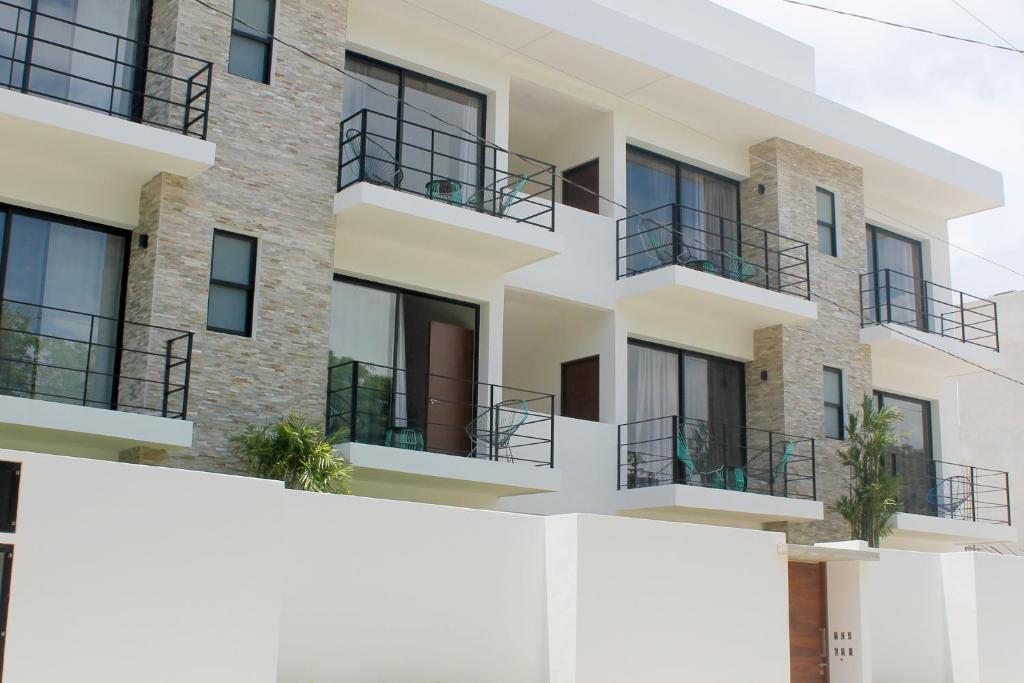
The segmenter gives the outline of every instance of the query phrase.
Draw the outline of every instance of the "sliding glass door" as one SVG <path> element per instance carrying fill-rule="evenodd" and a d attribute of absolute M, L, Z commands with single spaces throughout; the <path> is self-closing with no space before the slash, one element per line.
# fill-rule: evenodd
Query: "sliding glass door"
<path fill-rule="evenodd" d="M 745 405 L 744 368 L 741 363 L 631 339 L 628 346 L 628 415 L 632 433 L 628 435 L 629 443 L 638 444 L 632 457 L 638 461 L 639 468 L 660 483 L 678 481 L 684 474 L 677 463 L 675 436 L 668 427 L 672 417 L 679 417 L 679 430 L 699 472 L 710 472 L 724 467 L 741 467 L 745 465 L 744 443 Z"/>
<path fill-rule="evenodd" d="M 868 224 L 867 238 L 868 272 L 874 274 L 874 290 L 868 293 L 868 314 L 870 322 L 890 322 L 904 324 L 924 330 L 928 329 L 928 317 L 926 312 L 925 293 L 923 289 L 923 267 L 921 243 L 917 241 Z"/>
<path fill-rule="evenodd" d="M 936 471 L 933 459 L 931 407 L 929 402 L 882 392 L 874 392 L 879 406 L 892 406 L 898 410 L 902 416 L 894 431 L 901 436 L 900 442 L 891 455 L 891 470 L 903 480 L 903 491 L 900 502 L 903 511 L 916 514 L 936 515 L 935 494 L 929 495 L 936 485 Z"/>
<path fill-rule="evenodd" d="M 485 136 L 485 97 L 481 94 L 420 74 L 352 53 L 346 53 L 346 69 L 360 78 L 346 77 L 343 92 L 342 114 L 346 130 L 342 133 L 348 139 L 360 131 L 361 122 L 350 117 L 364 108 L 372 111 L 366 116 L 369 139 L 367 154 L 380 157 L 402 169 L 392 184 L 409 191 L 458 203 L 466 203 L 476 196 L 485 178 L 482 140 Z M 343 171 L 342 185 L 358 172 L 357 165 L 352 164 Z"/>
<path fill-rule="evenodd" d="M 351 417 L 355 417 L 358 442 L 397 446 L 399 432 L 427 450 L 467 455 L 470 447 L 464 430 L 473 414 L 478 336 L 478 308 L 473 305 L 351 279 L 337 279 L 333 286 L 329 362 L 331 387 L 352 387 L 353 372 L 357 383 L 353 392 L 331 392 L 328 413 L 337 417 L 328 427 L 332 431 Z"/>
<path fill-rule="evenodd" d="M 127 253 L 127 235 L 122 232 L 36 212 L 0 207 L 2 246 L 0 250 L 0 280 L 3 289 L 0 304 L 0 394 L 109 408 L 116 402 L 117 349 L 119 345 Z"/>
<path fill-rule="evenodd" d="M 145 39 L 149 10 L 149 0 L 13 0 L 14 5 L 37 12 L 31 21 L 27 12 L 21 12 L 19 23 L 17 10 L 8 6 L 0 6 L 0 85 L 14 88 L 128 118 L 137 116 L 138 97 L 134 95 L 144 87 L 144 74 L 140 68 L 146 57 L 137 42 Z"/>
<path fill-rule="evenodd" d="M 736 182 L 710 172 L 631 146 L 627 150 L 627 203 L 631 217 L 627 222 L 626 261 L 627 275 L 674 263 L 722 273 L 729 254 L 739 254 L 739 196 Z"/>

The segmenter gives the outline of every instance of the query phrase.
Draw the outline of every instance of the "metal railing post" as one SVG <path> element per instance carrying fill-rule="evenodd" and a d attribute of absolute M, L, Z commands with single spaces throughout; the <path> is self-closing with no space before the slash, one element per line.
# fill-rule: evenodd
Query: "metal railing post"
<path fill-rule="evenodd" d="M 168 339 L 165 344 L 165 359 L 161 416 L 166 417 L 167 415 L 170 389 L 171 359 L 174 339 Z"/>
<path fill-rule="evenodd" d="M 762 230 L 763 236 L 764 265 L 765 279 L 765 288 L 771 290 L 770 282 L 769 263 L 769 256 L 768 235 L 767 231 Z M 741 258 L 742 254 L 740 254 Z"/>
<path fill-rule="evenodd" d="M 494 384 L 489 384 L 489 396 L 488 411 L 489 421 L 488 442 L 490 446 L 490 460 L 494 461 L 498 461 L 498 449 L 495 431 L 495 417 Z"/>
<path fill-rule="evenodd" d="M 1004 489 L 1006 505 L 1006 515 L 1007 525 L 1012 525 L 1011 515 L 1010 496 L 1009 477 L 1008 472 L 1004 472 Z"/>
<path fill-rule="evenodd" d="M 892 323 L 891 281 L 890 273 L 891 274 L 890 269 L 885 269 L 885 282 L 886 304 L 886 322 Z"/>
<path fill-rule="evenodd" d="M 209 62 L 205 68 L 206 72 L 206 78 L 204 98 L 203 128 L 202 139 L 206 141 L 208 133 L 210 94 L 211 95 L 213 63 Z"/>
<path fill-rule="evenodd" d="M 186 80 L 186 90 L 184 103 L 183 124 L 182 130 L 183 134 L 188 135 L 190 119 L 190 113 L 192 98 L 192 92 L 195 75 L 195 73 Z"/>
<path fill-rule="evenodd" d="M 554 436 L 555 432 L 555 400 L 554 395 L 550 395 L 549 402 L 550 400 L 550 409 L 549 413 L 550 419 L 550 423 L 549 427 L 550 431 L 549 438 L 549 445 L 550 455 L 549 464 L 552 469 L 554 465 L 554 446 L 555 440 Z"/>
<path fill-rule="evenodd" d="M 365 169 L 366 165 L 366 159 L 368 135 L 368 111 L 364 108 L 361 112 L 360 119 L 361 131 L 360 129 L 359 162 L 359 181 L 365 181 L 366 177 Z"/>
<path fill-rule="evenodd" d="M 977 493 L 976 470 L 976 466 L 970 466 L 971 498 L 971 509 L 972 521 L 977 521 Z"/>
<path fill-rule="evenodd" d="M 992 316 L 993 326 L 995 338 L 995 349 L 998 353 L 1000 350 L 1000 344 L 998 326 L 998 307 L 996 303 L 992 302 L 992 307 L 993 311 Z"/>
<path fill-rule="evenodd" d="M 90 324 L 89 337 L 88 341 L 84 383 L 82 403 L 83 406 L 87 406 L 89 380 L 91 361 L 92 340 L 94 332 L 95 320 L 95 316 L 90 314 Z"/>
<path fill-rule="evenodd" d="M 33 58 L 35 35 L 36 10 L 29 10 L 29 19 L 26 37 L 27 44 L 26 46 L 24 62 L 22 66 L 23 69 L 21 91 L 27 93 L 29 90 L 29 81 L 31 66 Z M 15 37 L 17 37 L 17 23 L 15 29 Z M 17 20 L 20 24 L 20 11 Z"/>
<path fill-rule="evenodd" d="M 622 490 L 622 454 L 623 444 L 622 435 L 623 425 L 619 424 L 617 427 L 617 465 L 616 474 L 617 490 Z"/>
<path fill-rule="evenodd" d="M 768 435 L 769 444 L 768 451 L 768 469 L 769 489 L 770 495 L 775 496 L 775 476 L 773 460 L 774 460 L 774 433 L 769 430 Z"/>
<path fill-rule="evenodd" d="M 959 293 L 960 307 L 961 331 L 961 341 L 965 343 L 966 341 L 966 324 L 965 315 L 964 294 L 961 290 Z"/>
<path fill-rule="evenodd" d="M 114 80 L 116 80 L 117 68 L 117 63 L 120 52 L 119 48 L 121 39 L 120 36 L 115 36 L 114 66 L 113 70 L 114 76 Z M 112 82 L 110 89 L 110 94 L 108 106 L 108 115 L 113 115 L 114 110 L 113 106 L 114 104 L 115 88 Z"/>
<path fill-rule="evenodd" d="M 678 461 L 677 453 L 678 449 L 677 443 L 679 439 L 685 439 L 685 434 L 681 434 L 680 423 L 680 418 L 677 414 L 671 417 L 672 430 L 672 434 L 670 442 L 671 459 L 673 476 L 672 483 L 686 483 L 691 473 L 683 471 L 683 467 Z M 679 477 L 675 476 L 676 467 L 680 467 L 681 473 Z"/>
<path fill-rule="evenodd" d="M 358 391 L 358 361 L 351 361 L 352 367 L 350 381 L 350 405 L 349 436 L 351 442 L 357 442 L 357 417 L 358 413 L 357 409 Z"/>
<path fill-rule="evenodd" d="M 812 500 L 817 500 L 816 464 L 816 441 L 812 437 L 811 442 L 811 457 L 812 479 Z"/>
<path fill-rule="evenodd" d="M 674 203 L 671 207 L 671 220 L 672 226 L 671 230 L 672 238 L 672 264 L 678 264 L 682 253 L 682 231 L 680 206 Z M 643 228 L 642 222 L 640 227 Z"/>
<path fill-rule="evenodd" d="M 185 369 L 182 392 L 183 396 L 182 400 L 181 419 L 186 419 L 187 413 L 190 383 L 191 367 L 192 354 L 193 350 L 194 332 L 188 332 L 187 335 L 185 365 Z"/>

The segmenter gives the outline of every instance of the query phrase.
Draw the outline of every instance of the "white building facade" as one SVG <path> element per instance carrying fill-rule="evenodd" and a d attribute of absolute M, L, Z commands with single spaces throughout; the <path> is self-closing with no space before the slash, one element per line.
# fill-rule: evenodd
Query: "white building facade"
<path fill-rule="evenodd" d="M 252 661 L 250 679 L 351 680 L 624 680 L 645 661 L 648 681 L 674 676 L 673 644 L 700 642 L 698 633 L 673 632 L 672 609 L 725 618 L 697 598 L 712 566 L 736 619 L 764 612 L 751 629 L 782 634 L 765 642 L 763 680 L 903 680 L 888 640 L 871 641 L 869 622 L 885 611 L 871 576 L 918 562 L 935 587 L 948 579 L 971 593 L 992 559 L 941 552 L 1014 540 L 1008 468 L 1000 459 L 963 454 L 951 377 L 1004 365 L 996 304 L 950 289 L 947 221 L 1002 205 L 1001 174 L 816 95 L 812 49 L 703 0 L 682 3 L 506 0 L 146 1 L 87 2 L 58 14 L 31 0 L 0 0 L 0 128 L 11 143 L 0 148 L 0 298 L 0 438 L 17 464 L 30 452 L 117 462 L 89 463 L 39 456 L 38 471 L 90 477 L 181 477 L 182 486 L 226 486 L 224 496 L 267 497 L 267 524 L 299 546 L 263 577 L 272 585 L 318 581 L 306 563 L 340 564 L 343 558 L 314 547 L 309 519 L 319 505 L 340 524 L 369 514 L 368 534 L 392 534 L 407 516 L 453 516 L 482 536 L 510 534 L 518 545 L 469 572 L 529 574 L 510 604 L 491 605 L 521 641 L 488 642 L 463 669 L 432 669 L 438 656 L 410 657 L 418 672 L 372 667 L 399 654 L 373 648 L 350 677 L 328 664 L 329 641 L 359 624 L 266 604 L 256 641 L 280 645 L 277 661 Z M 904 440 L 890 461 L 905 483 L 893 532 L 881 554 L 854 545 L 832 505 L 849 487 L 836 453 L 845 444 L 845 417 L 864 398 L 902 410 Z M 247 423 L 264 423 L 292 412 L 324 425 L 354 469 L 354 499 L 318 500 L 223 476 L 247 473 L 227 441 Z M 690 549 L 666 560 L 691 586 L 655 611 L 663 626 L 633 633 L 630 656 L 615 656 L 615 623 L 640 618 L 674 575 L 618 570 L 614 539 L 638 543 L 634 556 L 655 558 L 667 542 Z M 944 680 L 980 680 L 979 632 L 1002 621 L 965 620 L 942 607 L 951 627 L 928 636 L 956 651 L 940 669 Z M 60 524 L 11 539 L 37 576 L 61 577 L 41 544 L 73 532 Z M 36 630 L 48 618 L 25 605 L 42 587 L 10 563 L 11 636 L 19 618 Z M 630 604 L 609 604 L 607 587 L 623 576 L 651 581 Z M 723 650 L 701 680 L 755 680 Z M 360 549 L 371 571 L 398 562 L 368 536 Z M 963 610 L 960 594 L 938 592 L 923 604 Z M 24 653 L 14 680 L 47 680 Z M 737 565 L 741 547 L 760 558 L 753 569 Z M 461 531 L 438 524 L 444 545 Z M 452 572 L 474 560 L 444 559 Z M 279 594 L 288 606 L 313 598 Z M 25 639 L 10 652 L 33 653 Z"/>

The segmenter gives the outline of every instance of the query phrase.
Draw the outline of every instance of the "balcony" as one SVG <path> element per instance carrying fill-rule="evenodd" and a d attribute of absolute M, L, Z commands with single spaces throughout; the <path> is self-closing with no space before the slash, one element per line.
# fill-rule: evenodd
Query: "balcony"
<path fill-rule="evenodd" d="M 186 421 L 193 333 L 80 312 L 5 299 L 0 305 L 0 435 L 10 448 L 101 457 L 115 457 L 120 451 L 139 446 L 171 450 L 192 446 L 192 422 Z"/>
<path fill-rule="evenodd" d="M 364 109 L 342 121 L 337 194 L 334 206 L 340 238 L 357 254 L 367 239 L 396 257 L 407 250 L 422 264 L 422 254 L 432 254 L 452 263 L 471 263 L 503 273 L 561 252 L 563 240 L 554 234 L 555 220 L 553 193 L 555 173 L 552 165 L 511 153 L 492 144 Z M 522 173 L 509 172 L 509 163 L 524 166 Z"/>
<path fill-rule="evenodd" d="M 206 141 L 212 69 L 212 63 L 49 14 L 0 0 L 0 131 L 5 141 L 0 158 L 0 186 L 5 200 L 130 228 L 138 222 L 139 191 L 144 183 L 162 171 L 190 178 L 213 164 L 215 145 Z"/>
<path fill-rule="evenodd" d="M 669 416 L 619 425 L 618 440 L 618 512 L 625 515 L 755 527 L 771 522 L 823 519 L 823 505 L 816 501 L 815 441 L 811 438 L 797 437 L 780 433 L 677 416 Z"/>
<path fill-rule="evenodd" d="M 707 318 L 748 331 L 778 324 L 817 319 L 816 304 L 810 301 L 809 249 L 806 243 L 720 216 L 682 205 L 671 204 L 618 220 L 615 272 L 619 299 Z"/>
<path fill-rule="evenodd" d="M 861 342 L 872 346 L 873 361 L 943 376 L 951 376 L 975 371 L 979 368 L 997 368 L 1003 366 L 999 351 L 998 319 L 995 302 L 971 296 L 959 291 L 888 269 L 860 275 L 861 324 Z"/>
<path fill-rule="evenodd" d="M 346 360 L 329 368 L 326 423 L 327 431 L 338 444 L 338 451 L 356 468 L 356 493 L 379 497 L 456 502 L 476 500 L 481 503 L 505 496 L 556 491 L 560 488 L 560 473 L 554 470 L 554 396 L 422 372 L 416 372 L 363 362 Z"/>
<path fill-rule="evenodd" d="M 1010 526 L 1009 479 L 1007 472 L 956 463 L 933 460 L 920 451 L 904 448 L 890 455 L 890 470 L 901 479 L 900 510 L 892 521 L 893 532 L 889 545 L 938 543 L 955 544 L 1003 542 L 1017 541 L 1017 531 Z"/>

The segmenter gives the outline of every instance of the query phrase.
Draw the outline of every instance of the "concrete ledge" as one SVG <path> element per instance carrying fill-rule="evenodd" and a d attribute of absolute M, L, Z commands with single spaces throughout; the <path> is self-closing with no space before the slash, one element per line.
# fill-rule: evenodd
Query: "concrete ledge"
<path fill-rule="evenodd" d="M 358 443 L 345 443 L 336 447 L 336 451 L 354 466 L 356 484 L 371 484 L 376 492 L 380 486 L 390 486 L 403 489 L 423 489 L 431 491 L 494 498 L 535 493 L 555 492 L 561 490 L 561 471 L 552 468 L 523 463 L 496 461 Z M 406 498 L 403 494 L 394 498 Z"/>
<path fill-rule="evenodd" d="M 358 182 L 336 194 L 333 206 L 340 238 L 373 241 L 385 249 L 392 245 L 415 250 L 426 257 L 432 254 L 459 261 L 473 268 L 507 272 L 560 253 L 565 249 L 562 235 L 537 226 L 491 215 L 366 182 Z"/>
<path fill-rule="evenodd" d="M 1010 525 L 987 522 L 978 522 L 899 512 L 893 516 L 890 525 L 893 529 L 893 534 L 883 540 L 883 547 L 914 549 L 926 547 L 930 544 L 941 544 L 951 546 L 975 543 L 1002 543 L 1017 541 L 1017 530 Z"/>
<path fill-rule="evenodd" d="M 141 187 L 158 173 L 165 172 L 190 178 L 213 165 L 216 146 L 210 142 L 44 98 L 9 90 L 0 90 L 0 170 L 0 199 L 10 203 L 128 228 L 138 224 L 138 206 Z"/>
<path fill-rule="evenodd" d="M 812 546 L 784 543 L 779 545 L 779 553 L 787 555 L 790 561 L 811 562 L 860 561 L 878 561 L 881 553 L 876 549 L 869 549 L 866 543 L 853 541 L 834 544 L 816 544 Z M 854 545 L 860 543 L 864 545 Z"/>
<path fill-rule="evenodd" d="M 622 301 L 635 301 L 673 311 L 685 311 L 689 314 L 710 316 L 720 322 L 732 323 L 739 328 L 751 331 L 772 325 L 817 320 L 817 304 L 797 296 L 773 291 L 718 275 L 706 273 L 675 264 L 618 280 L 616 284 L 616 298 Z"/>
<path fill-rule="evenodd" d="M 860 342 L 872 346 L 872 360 L 876 363 L 890 364 L 924 372 L 942 377 L 961 375 L 978 371 L 977 364 L 983 368 L 996 369 L 1003 367 L 1004 359 L 1000 352 L 940 335 L 901 325 L 874 325 L 860 329 Z"/>
<path fill-rule="evenodd" d="M 622 490 L 618 491 L 616 506 L 618 514 L 628 516 L 757 528 L 766 523 L 788 521 L 816 521 L 824 518 L 823 502 L 677 484 Z"/>
<path fill-rule="evenodd" d="M 103 458 L 116 458 L 121 451 L 137 447 L 146 447 L 167 450 L 175 450 L 192 447 L 193 425 L 191 421 L 9 396 L 0 396 L 0 437 L 6 447 L 30 451 Z"/>

